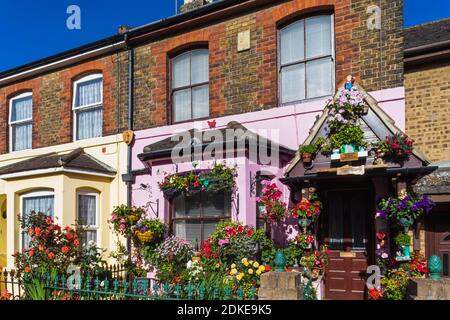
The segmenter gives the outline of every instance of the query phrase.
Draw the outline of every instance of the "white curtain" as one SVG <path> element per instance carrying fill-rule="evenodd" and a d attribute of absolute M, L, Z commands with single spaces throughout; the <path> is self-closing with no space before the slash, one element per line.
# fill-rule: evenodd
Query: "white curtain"
<path fill-rule="evenodd" d="M 75 107 L 80 107 L 95 104 L 100 104 L 102 101 L 102 84 L 103 82 L 101 78 L 90 80 L 83 82 L 77 84 L 76 98 Z"/>
<path fill-rule="evenodd" d="M 304 59 L 304 20 L 293 23 L 286 27 L 281 30 L 281 63 L 282 65 L 302 60 Z"/>
<path fill-rule="evenodd" d="M 95 109 L 91 109 L 76 111 L 77 121 L 77 140 L 79 140 L 97 137 L 102 137 L 102 108 L 97 108 Z"/>
<path fill-rule="evenodd" d="M 306 19 L 306 59 L 324 55 L 331 55 L 331 15 L 321 16 L 313 17 Z"/>
<path fill-rule="evenodd" d="M 12 150 L 17 151 L 26 149 L 30 149 L 32 146 L 32 121 L 31 123 L 32 115 L 32 96 L 28 96 L 26 97 L 13 100 L 11 110 L 11 120 L 12 138 L 11 136 L 12 144 Z M 13 124 L 18 121 L 20 123 Z"/>
<path fill-rule="evenodd" d="M 36 212 L 36 213 L 40 212 L 53 217 L 54 213 L 54 196 L 39 196 L 35 197 L 24 197 L 22 206 L 23 210 L 22 215 L 25 220 L 32 211 Z M 27 249 L 29 245 L 30 239 L 25 229 L 22 234 L 23 234 L 22 241 L 23 248 Z"/>
<path fill-rule="evenodd" d="M 209 74 L 208 49 L 197 49 L 182 54 L 173 59 L 172 76 L 173 102 L 173 117 L 175 122 L 184 121 L 197 118 L 207 117 L 209 114 L 209 85 L 195 86 L 199 84 L 209 82 Z M 191 86 L 192 87 L 181 90 L 175 89 Z"/>
<path fill-rule="evenodd" d="M 95 226 L 96 224 L 96 196 L 88 195 L 79 195 L 78 200 L 78 224 L 86 226 Z"/>
<path fill-rule="evenodd" d="M 283 67 L 281 76 L 282 80 L 282 102 L 284 103 L 301 100 L 305 99 L 305 67 L 304 63 Z"/>
<path fill-rule="evenodd" d="M 331 58 L 325 58 L 317 60 L 310 61 L 306 64 L 307 84 L 307 97 L 309 98 L 320 97 L 332 94 L 332 62 Z"/>
<path fill-rule="evenodd" d="M 23 123 L 25 124 L 16 125 L 12 125 L 12 150 L 15 151 L 23 150 L 32 148 L 32 124 L 30 123 Z"/>

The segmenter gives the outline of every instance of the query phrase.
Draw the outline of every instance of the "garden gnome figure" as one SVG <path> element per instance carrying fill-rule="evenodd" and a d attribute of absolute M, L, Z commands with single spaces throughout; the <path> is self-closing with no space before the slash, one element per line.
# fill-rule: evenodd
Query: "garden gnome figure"
<path fill-rule="evenodd" d="M 353 84 L 355 80 L 355 77 L 354 77 L 350 75 L 346 77 L 346 82 L 344 86 L 345 89 L 347 90 L 351 90 L 353 88 Z"/>

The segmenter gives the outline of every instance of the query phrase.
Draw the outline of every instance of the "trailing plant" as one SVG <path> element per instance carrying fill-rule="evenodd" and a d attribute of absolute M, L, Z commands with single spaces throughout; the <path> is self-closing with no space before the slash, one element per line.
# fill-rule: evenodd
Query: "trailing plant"
<path fill-rule="evenodd" d="M 235 187 L 236 167 L 229 168 L 223 164 L 217 163 L 209 170 L 203 171 L 193 170 L 189 172 L 181 174 L 177 173 L 166 175 L 162 181 L 158 183 L 160 190 L 163 191 L 166 197 L 172 197 L 182 192 L 187 194 L 199 191 L 206 191 L 215 193 L 220 192 L 229 192 Z"/>
<path fill-rule="evenodd" d="M 109 221 L 112 225 L 114 229 L 117 233 L 128 237 L 132 235 L 132 231 L 131 228 L 136 225 L 138 221 L 144 213 L 144 209 L 137 207 L 132 207 L 125 205 L 121 205 L 114 208 Z"/>
<path fill-rule="evenodd" d="M 406 218 L 415 219 L 424 214 L 428 214 L 432 209 L 434 205 L 433 201 L 429 199 L 427 195 L 423 194 L 424 195 L 406 195 L 399 198 L 395 197 L 390 197 L 385 199 L 381 199 L 378 206 L 380 210 L 378 213 L 379 217 L 387 219 L 394 219 L 398 220 L 402 218 Z"/>
<path fill-rule="evenodd" d="M 263 209 L 261 213 L 268 223 L 272 223 L 281 221 L 288 215 L 287 205 L 285 202 L 281 201 L 282 193 L 278 188 L 276 184 L 271 182 L 267 180 L 265 180 L 260 183 L 264 186 L 262 190 L 262 196 L 255 199 L 261 205 Z"/>
<path fill-rule="evenodd" d="M 314 155 L 316 153 L 318 148 L 316 144 L 305 144 L 307 145 L 302 145 L 299 147 L 299 151 L 301 155 L 308 153 L 309 154 Z"/>

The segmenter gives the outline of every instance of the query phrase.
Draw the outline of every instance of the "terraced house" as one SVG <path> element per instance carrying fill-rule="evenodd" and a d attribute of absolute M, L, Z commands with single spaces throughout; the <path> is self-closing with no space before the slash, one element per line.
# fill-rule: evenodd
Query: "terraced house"
<path fill-rule="evenodd" d="M 318 242 L 329 244 L 331 251 L 329 273 L 319 289 L 319 296 L 329 298 L 364 298 L 366 293 L 363 276 L 367 266 L 375 261 L 375 232 L 389 230 L 384 221 L 375 221 L 376 203 L 381 196 L 402 190 L 417 177 L 429 171 L 427 159 L 416 151 L 404 167 L 394 164 L 373 166 L 374 155 L 362 152 L 352 162 L 364 171 L 338 171 L 335 159 L 317 157 L 314 168 L 304 168 L 297 150 L 300 144 L 316 141 L 326 131 L 324 108 L 350 75 L 355 77 L 346 82 L 367 94 L 368 114 L 363 118 L 365 137 L 373 142 L 405 129 L 405 92 L 403 84 L 403 1 L 378 1 L 379 8 L 367 0 L 225 0 L 220 1 L 186 1 L 181 14 L 135 28 L 122 28 L 115 36 L 0 74 L 0 181 L 2 256 L 12 266 L 11 254 L 26 245 L 26 235 L 22 234 L 17 216 L 36 210 L 48 212 L 65 224 L 77 222 L 88 226 L 85 240 L 95 240 L 103 248 L 114 248 L 113 238 L 107 228 L 107 219 L 113 207 L 121 203 L 145 206 L 149 213 L 169 223 L 172 233 L 197 245 L 208 237 L 219 220 L 229 218 L 275 232 L 266 225 L 256 199 L 262 188 L 261 181 L 270 178 L 282 189 L 285 202 L 295 203 L 311 188 L 317 188 L 327 208 L 316 229 Z M 196 160 L 196 170 L 209 170 L 216 161 L 237 166 L 236 189 L 229 193 L 202 194 L 192 197 L 165 197 L 158 186 L 167 174 L 188 172 L 193 169 L 192 160 Z M 221 148 L 231 144 L 231 153 L 217 147 L 210 158 L 200 157 L 211 141 L 200 138 L 207 133 Z M 174 161 L 173 154 L 175 147 L 189 151 L 182 162 Z M 227 139 L 226 129 L 246 133 Z M 265 161 L 263 155 L 277 155 L 270 161 Z M 252 157 L 252 148 L 255 144 L 258 156 Z"/>

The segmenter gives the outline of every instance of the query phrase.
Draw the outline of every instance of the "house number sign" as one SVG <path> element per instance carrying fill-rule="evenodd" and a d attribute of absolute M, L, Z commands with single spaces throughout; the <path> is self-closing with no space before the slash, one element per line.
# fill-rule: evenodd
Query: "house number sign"
<path fill-rule="evenodd" d="M 350 153 L 346 153 L 340 154 L 340 162 L 344 162 L 357 161 L 359 159 L 358 152 L 354 152 Z"/>

